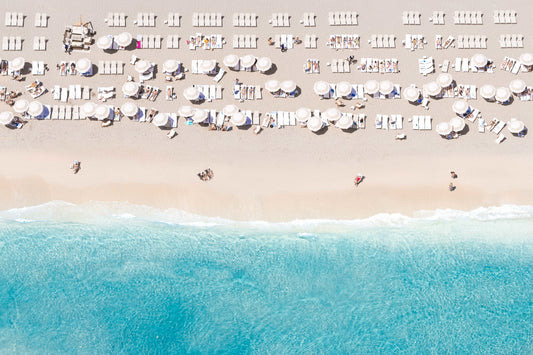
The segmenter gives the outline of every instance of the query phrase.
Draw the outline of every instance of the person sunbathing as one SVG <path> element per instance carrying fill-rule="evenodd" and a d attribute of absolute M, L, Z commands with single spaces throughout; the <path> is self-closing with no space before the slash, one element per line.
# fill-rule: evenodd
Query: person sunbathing
<path fill-rule="evenodd" d="M 15 101 L 11 99 L 8 99 L 4 102 L 10 106 L 13 106 L 15 102 Z"/>
<path fill-rule="evenodd" d="M 167 90 L 167 98 L 170 98 L 168 99 L 172 98 L 172 89 L 170 86 Z"/>
<path fill-rule="evenodd" d="M 205 170 L 205 172 L 210 180 L 211 179 L 214 177 L 214 172 L 209 168 Z"/>
<path fill-rule="evenodd" d="M 273 42 L 272 37 L 269 37 L 268 40 L 268 45 L 270 46 L 274 45 L 274 40 Z"/>
<path fill-rule="evenodd" d="M 203 170 L 202 172 L 201 172 L 197 174 L 202 181 L 207 181 L 206 178 L 207 176 Z"/>
<path fill-rule="evenodd" d="M 29 88 L 37 88 L 39 86 L 40 82 L 37 80 L 33 82 L 29 85 Z"/>
<path fill-rule="evenodd" d="M 317 61 L 313 61 L 313 70 L 316 72 L 320 71 L 319 70 L 319 62 Z"/>
<path fill-rule="evenodd" d="M 146 117 L 148 117 L 148 121 L 151 122 L 154 116 L 156 115 L 157 111 L 157 110 L 152 108 L 150 111 L 149 115 Z"/>

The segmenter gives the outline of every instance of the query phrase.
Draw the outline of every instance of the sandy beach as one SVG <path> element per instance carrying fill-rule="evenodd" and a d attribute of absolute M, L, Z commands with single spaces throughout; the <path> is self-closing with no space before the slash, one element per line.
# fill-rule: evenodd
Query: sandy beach
<path fill-rule="evenodd" d="M 54 199 L 80 203 L 87 201 L 123 201 L 163 208 L 175 208 L 196 214 L 244 220 L 287 221 L 297 219 L 355 219 L 382 213 L 413 214 L 420 210 L 451 209 L 470 210 L 480 206 L 511 204 L 533 204 L 533 174 L 531 134 L 519 139 L 504 129 L 506 141 L 495 144 L 496 135 L 491 132 L 477 133 L 477 123 L 469 123 L 466 132 L 459 139 L 445 140 L 433 130 L 414 131 L 407 119 L 413 115 L 431 115 L 434 126 L 455 116 L 452 110 L 453 98 L 430 99 L 429 110 L 412 105 L 404 98 L 382 100 L 369 98 L 362 110 L 352 111 L 349 103 L 340 111 L 367 114 L 367 128 L 346 133 L 332 125 L 318 135 L 299 127 L 269 128 L 254 136 L 254 126 L 245 129 L 233 128 L 230 132 L 209 131 L 206 126 L 188 126 L 179 118 L 176 138 L 168 139 L 164 131 L 149 123 L 134 122 L 126 118 L 104 129 L 98 121 L 31 120 L 20 130 L 0 128 L 0 209 L 37 205 Z M 24 0 L 1 5 L 0 20 L 5 11 L 23 12 L 26 17 L 24 27 L 2 27 L 2 36 L 23 36 L 23 51 L 2 51 L 1 58 L 9 60 L 22 55 L 27 62 L 43 59 L 51 70 L 38 78 L 49 90 L 56 85 L 83 84 L 95 89 L 100 86 L 115 86 L 118 95 L 105 103 L 118 106 L 126 101 L 120 90 L 128 75 L 137 75 L 129 61 L 132 54 L 160 65 L 167 59 L 177 58 L 189 69 L 192 59 L 216 59 L 223 68 L 222 60 L 226 54 L 269 56 L 277 67 L 273 74 L 265 75 L 258 72 L 228 72 L 220 82 L 223 88 L 223 99 L 193 105 L 219 111 L 226 105 L 234 103 L 242 110 L 258 110 L 262 113 L 278 110 L 293 111 L 301 107 L 323 110 L 335 106 L 334 100 L 321 100 L 313 91 L 314 81 L 363 83 L 370 79 L 391 80 L 404 88 L 414 83 L 420 88 L 437 77 L 440 71 L 424 76 L 418 73 L 418 59 L 432 55 L 436 64 L 481 52 L 499 65 L 505 55 L 517 58 L 524 52 L 533 52 L 533 43 L 527 20 L 529 5 L 519 1 L 493 2 L 484 8 L 474 2 L 454 1 L 439 4 L 391 1 L 365 4 L 365 8 L 349 8 L 313 1 L 291 3 L 276 1 L 245 6 L 236 1 L 203 3 L 201 8 L 191 2 L 169 7 L 164 1 L 128 4 L 116 1 L 96 1 L 92 7 L 84 8 L 82 4 L 70 4 L 68 13 L 62 10 L 63 4 L 56 0 L 41 4 Z M 73 52 L 70 56 L 64 53 L 61 43 L 64 27 L 78 22 L 80 14 L 84 21 L 91 21 L 99 36 L 129 31 L 133 34 L 160 34 L 163 38 L 162 49 L 139 49 L 106 53 L 94 45 L 89 53 Z M 262 85 L 270 78 L 295 80 L 302 94 L 295 98 L 274 98 L 263 88 L 263 99 L 239 102 L 233 98 L 232 90 L 235 77 L 244 83 Z M 87 56 L 95 65 L 100 60 L 121 60 L 125 62 L 125 75 L 60 76 L 55 67 L 61 60 L 75 60 Z M 354 63 L 349 74 L 332 73 L 326 62 L 349 56 L 399 59 L 400 72 L 395 74 L 360 73 Z M 136 100 L 137 105 L 157 108 L 161 112 L 176 112 L 181 105 L 190 104 L 182 96 L 183 89 L 193 84 L 213 84 L 212 77 L 187 73 L 184 80 L 167 83 L 159 72 L 149 84 L 161 87 L 173 85 L 177 100 L 166 101 L 163 92 L 155 102 Z M 488 120 L 495 116 L 504 121 L 516 117 L 530 127 L 532 102 L 515 99 L 512 104 L 505 106 L 485 101 L 478 93 L 478 99 L 468 101 Z M 520 78 L 532 86 L 531 73 L 512 74 L 496 68 L 494 73 L 450 72 L 457 82 L 476 85 L 490 84 L 507 87 L 512 79 Z M 434 49 L 434 35 L 487 34 L 487 49 Z M 318 35 L 318 49 L 307 49 L 300 45 L 283 53 L 267 44 L 267 38 L 277 34 Z M 212 51 L 187 49 L 185 39 L 194 33 L 222 34 L 226 41 L 224 48 Z M 394 140 L 399 131 L 375 129 L 375 114 L 403 114 L 406 141 Z M 328 36 L 335 33 L 360 34 L 361 49 L 336 51 L 325 46 Z M 192 12 L 221 12 L 224 16 L 224 27 L 192 27 Z M 358 11 L 358 26 L 328 26 L 327 11 Z M 483 25 L 453 25 L 453 12 L 459 10 L 483 10 Z M 374 33 L 396 35 L 396 48 L 372 49 L 367 42 Z M 518 14 L 518 24 L 498 25 L 493 23 L 492 12 L 498 9 L 515 9 Z M 233 34 L 257 34 L 258 49 L 232 49 Z M 524 34 L 524 48 L 501 49 L 498 43 L 499 36 L 506 33 Z M 258 27 L 232 27 L 233 12 L 256 12 Z M 402 47 L 401 40 L 410 33 L 424 35 L 428 43 L 423 50 L 410 51 Z M 22 97 L 31 100 L 23 87 L 35 80 L 30 73 L 20 84 L 0 75 L 1 85 L 24 93 Z M 138 12 L 155 12 L 157 27 L 137 27 L 132 23 Z M 126 12 L 127 27 L 109 27 L 103 22 L 108 12 Z M 288 12 L 291 17 L 290 27 L 273 27 L 267 22 L 273 12 Z M 421 25 L 402 26 L 401 16 L 404 9 L 421 11 Z M 307 74 L 301 69 L 307 58 L 320 59 L 320 74 Z M 169 27 L 162 22 L 170 11 L 182 14 L 181 27 Z M 48 28 L 35 28 L 33 19 L 35 12 L 45 12 L 50 16 Z M 304 12 L 315 12 L 317 27 L 305 27 L 298 22 Z M 436 26 L 427 20 L 434 10 L 444 10 L 446 25 Z M 32 51 L 33 36 L 45 36 L 48 40 L 46 51 Z M 171 33 L 181 37 L 179 49 L 166 49 L 165 39 Z M 216 175 L 210 182 L 202 182 L 196 174 L 209 166 Z M 448 191 L 451 170 L 457 171 L 456 191 Z M 49 91 L 37 99 L 45 104 L 57 105 Z M 81 160 L 81 170 L 75 176 L 68 166 L 76 159 Z M 353 179 L 357 173 L 365 174 L 365 180 L 355 189 Z M 0 112 L 13 110 L 4 103 L 0 103 Z M 72 100 L 68 105 L 82 105 L 86 100 Z"/>

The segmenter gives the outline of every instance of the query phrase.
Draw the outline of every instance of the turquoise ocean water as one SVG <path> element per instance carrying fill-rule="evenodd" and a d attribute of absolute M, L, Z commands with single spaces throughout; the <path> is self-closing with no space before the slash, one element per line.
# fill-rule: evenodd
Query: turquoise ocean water
<path fill-rule="evenodd" d="M 396 215 L 381 215 L 358 221 L 295 221 L 288 223 L 242 222 L 195 216 L 174 210 L 159 210 L 141 206 L 91 203 L 77 206 L 61 202 L 52 202 L 41 206 L 0 212 L 0 354 L 181 354 L 185 353 L 290 354 L 533 354 L 533 206 L 503 206 L 464 212 L 446 210 L 420 213 L 413 218 Z"/>

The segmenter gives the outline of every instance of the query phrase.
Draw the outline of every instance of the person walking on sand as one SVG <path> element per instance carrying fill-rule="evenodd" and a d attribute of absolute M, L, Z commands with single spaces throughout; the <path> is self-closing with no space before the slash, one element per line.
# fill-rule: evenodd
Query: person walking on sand
<path fill-rule="evenodd" d="M 81 167 L 81 162 L 77 160 L 76 159 L 70 167 L 70 169 L 72 169 L 74 174 L 77 174 L 79 171 Z"/>
<path fill-rule="evenodd" d="M 458 177 L 456 173 L 453 171 L 450 172 L 452 178 L 455 179 Z"/>
<path fill-rule="evenodd" d="M 452 182 L 450 182 L 449 187 L 449 191 L 454 191 L 456 187 L 454 185 Z"/>
<path fill-rule="evenodd" d="M 359 187 L 358 186 L 362 181 L 364 178 L 365 177 L 361 174 L 359 174 L 355 177 L 354 181 L 355 187 Z"/>

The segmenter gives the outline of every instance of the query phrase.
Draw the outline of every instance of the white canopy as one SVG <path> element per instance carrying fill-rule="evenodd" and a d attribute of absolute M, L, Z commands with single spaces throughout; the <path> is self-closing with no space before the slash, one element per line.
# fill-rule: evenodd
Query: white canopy
<path fill-rule="evenodd" d="M 110 114 L 110 110 L 109 106 L 105 105 L 97 105 L 96 109 L 95 110 L 94 117 L 95 117 L 99 120 L 103 120 L 108 118 Z"/>
<path fill-rule="evenodd" d="M 231 104 L 225 106 L 222 111 L 224 115 L 229 116 L 231 116 L 238 112 L 239 112 L 239 110 L 237 106 L 233 104 Z"/>
<path fill-rule="evenodd" d="M 487 57 L 484 54 L 478 53 L 471 57 L 471 62 L 474 66 L 479 68 L 484 67 L 487 65 L 487 61 L 488 61 Z"/>
<path fill-rule="evenodd" d="M 457 100 L 453 103 L 452 107 L 453 111 L 458 114 L 461 115 L 465 114 L 469 109 L 470 107 L 467 101 L 463 100 Z"/>
<path fill-rule="evenodd" d="M 13 120 L 14 118 L 14 114 L 10 111 L 5 111 L 0 113 L 0 124 L 6 125 L 10 124 Z"/>
<path fill-rule="evenodd" d="M 115 42 L 121 47 L 126 47 L 131 44 L 132 40 L 132 36 L 131 33 L 127 32 L 124 32 L 115 37 Z"/>
<path fill-rule="evenodd" d="M 290 93 L 295 91 L 296 89 L 296 83 L 292 80 L 284 80 L 286 81 L 282 81 L 280 85 L 280 89 L 287 93 Z"/>
<path fill-rule="evenodd" d="M 453 80 L 453 77 L 448 73 L 441 73 L 437 78 L 437 83 L 443 88 L 450 86 Z"/>
<path fill-rule="evenodd" d="M 169 117 L 168 113 L 160 113 L 156 114 L 152 121 L 153 124 L 159 127 L 162 127 L 167 125 L 169 121 Z"/>
<path fill-rule="evenodd" d="M 247 120 L 247 119 L 243 112 L 241 111 L 237 111 L 239 112 L 236 112 L 231 116 L 230 121 L 233 124 L 237 126 L 241 126 L 246 124 Z"/>
<path fill-rule="evenodd" d="M 76 63 L 76 69 L 82 74 L 90 72 L 92 68 L 92 62 L 87 58 L 80 58 Z"/>
<path fill-rule="evenodd" d="M 150 70 L 152 67 L 151 63 L 145 60 L 140 60 L 135 63 L 135 70 L 139 73 L 144 73 Z"/>
<path fill-rule="evenodd" d="M 465 121 L 463 118 L 456 116 L 450 120 L 450 124 L 454 132 L 458 132 L 462 131 L 465 127 L 466 126 Z"/>
<path fill-rule="evenodd" d="M 335 125 L 337 127 L 341 129 L 349 129 L 353 127 L 353 118 L 347 115 L 342 115 L 337 121 Z"/>
<path fill-rule="evenodd" d="M 297 121 L 302 122 L 306 122 L 311 116 L 311 111 L 309 108 L 305 108 L 303 107 L 298 109 L 297 109 L 295 113 L 296 119 Z"/>
<path fill-rule="evenodd" d="M 324 95 L 328 94 L 330 90 L 330 86 L 328 82 L 322 81 L 318 81 L 314 83 L 314 87 L 313 88 L 315 93 L 319 95 Z"/>
<path fill-rule="evenodd" d="M 124 95 L 132 97 L 132 96 L 136 96 L 138 93 L 140 88 L 139 84 L 129 81 L 125 83 L 124 83 L 122 87 L 122 91 L 124 94 Z"/>
<path fill-rule="evenodd" d="M 524 53 L 519 57 L 519 61 L 523 64 L 527 66 L 533 65 L 533 54 L 529 53 Z"/>
<path fill-rule="evenodd" d="M 377 94 L 380 89 L 380 84 L 375 80 L 369 80 L 365 82 L 364 86 L 364 90 L 367 94 L 372 95 Z"/>
<path fill-rule="evenodd" d="M 428 95 L 433 96 L 439 95 L 441 93 L 442 89 L 437 82 L 433 81 L 428 83 L 424 86 L 424 90 Z"/>
<path fill-rule="evenodd" d="M 525 91 L 526 89 L 526 84 L 523 80 L 519 79 L 515 79 L 510 82 L 509 87 L 512 93 L 517 94 L 519 94 Z"/>
<path fill-rule="evenodd" d="M 507 126 L 508 130 L 512 133 L 519 133 L 524 130 L 525 127 L 524 122 L 521 121 L 516 119 L 517 118 L 511 118 Z"/>
<path fill-rule="evenodd" d="M 27 111 L 27 112 L 30 116 L 35 117 L 40 116 L 43 112 L 44 107 L 42 103 L 38 101 L 32 101 L 29 105 Z"/>
<path fill-rule="evenodd" d="M 494 100 L 494 99 L 496 92 L 496 87 L 490 84 L 486 84 L 480 87 L 480 95 L 484 98 L 488 100 Z"/>
<path fill-rule="evenodd" d="M 10 70 L 14 71 L 18 71 L 22 69 L 24 67 L 25 63 L 25 59 L 22 57 L 17 57 L 10 61 L 8 65 Z"/>
<path fill-rule="evenodd" d="M 336 86 L 336 91 L 339 96 L 347 96 L 351 94 L 352 90 L 352 86 L 349 82 L 345 81 L 341 81 L 343 82 L 339 82 Z"/>
<path fill-rule="evenodd" d="M 256 61 L 256 57 L 252 55 L 246 55 L 241 58 L 240 59 L 241 64 L 244 68 L 248 68 L 252 67 L 255 63 Z"/>
<path fill-rule="evenodd" d="M 83 116 L 87 117 L 91 117 L 95 114 L 97 106 L 95 103 L 91 102 L 87 102 L 81 106 L 80 111 L 82 115 Z"/>
<path fill-rule="evenodd" d="M 28 110 L 29 102 L 25 99 L 20 99 L 16 101 L 13 106 L 14 111 L 18 113 L 23 113 L 27 111 Z"/>
<path fill-rule="evenodd" d="M 168 73 L 172 73 L 178 69 L 179 65 L 180 64 L 178 60 L 174 59 L 169 59 L 164 62 L 162 67 L 164 72 Z"/>
<path fill-rule="evenodd" d="M 270 70 L 272 66 L 272 60 L 268 57 L 262 57 L 257 60 L 257 69 L 262 72 L 264 72 Z"/>
<path fill-rule="evenodd" d="M 503 103 L 507 101 L 508 101 L 511 96 L 511 94 L 510 90 L 506 87 L 501 87 L 496 90 L 495 99 L 499 102 Z"/>
<path fill-rule="evenodd" d="M 208 116 L 208 114 L 206 110 L 200 109 L 196 109 L 194 113 L 191 117 L 194 122 L 199 123 L 205 121 L 205 120 Z"/>
<path fill-rule="evenodd" d="M 223 64 L 227 66 L 232 68 L 236 66 L 239 62 L 240 58 L 237 55 L 233 54 L 228 54 L 230 55 L 226 55 L 223 60 Z"/>
<path fill-rule="evenodd" d="M 179 115 L 183 117 L 191 117 L 194 115 L 195 111 L 195 110 L 192 106 L 184 105 L 185 106 L 181 106 L 178 110 Z"/>
<path fill-rule="evenodd" d="M 403 97 L 408 100 L 408 101 L 413 102 L 417 101 L 420 97 L 420 90 L 415 87 L 409 86 L 403 90 Z"/>
<path fill-rule="evenodd" d="M 329 121 L 334 121 L 339 120 L 342 114 L 339 109 L 335 108 L 328 108 L 322 113 L 322 117 L 327 119 Z"/>
<path fill-rule="evenodd" d="M 130 101 L 128 101 L 121 105 L 120 110 L 125 116 L 132 117 L 136 116 L 139 110 L 137 105 Z"/>
<path fill-rule="evenodd" d="M 186 99 L 192 101 L 198 100 L 200 96 L 200 92 L 198 88 L 195 86 L 190 86 L 185 89 L 184 88 L 183 94 Z"/>
<path fill-rule="evenodd" d="M 109 35 L 105 35 L 107 36 L 103 36 L 99 37 L 96 43 L 98 47 L 99 48 L 104 50 L 109 49 L 112 47 L 113 43 L 113 36 Z"/>
<path fill-rule="evenodd" d="M 384 95 L 387 95 L 393 92 L 394 88 L 394 84 L 389 80 L 384 80 L 379 82 L 379 92 Z"/>
<path fill-rule="evenodd" d="M 200 70 L 204 73 L 209 73 L 215 70 L 217 62 L 213 59 L 214 60 L 203 60 L 201 63 L 201 65 Z"/>
<path fill-rule="evenodd" d="M 451 133 L 452 131 L 452 125 L 448 122 L 441 122 L 437 124 L 436 128 L 436 132 L 440 135 L 445 136 Z"/>
<path fill-rule="evenodd" d="M 323 126 L 324 124 L 319 118 L 312 116 L 307 122 L 307 128 L 311 130 L 312 132 L 316 132 L 320 130 Z"/>
<path fill-rule="evenodd" d="M 265 84 L 265 89 L 269 91 L 270 92 L 275 92 L 279 90 L 281 86 L 281 84 L 278 80 L 272 79 L 270 80 L 268 80 Z"/>

